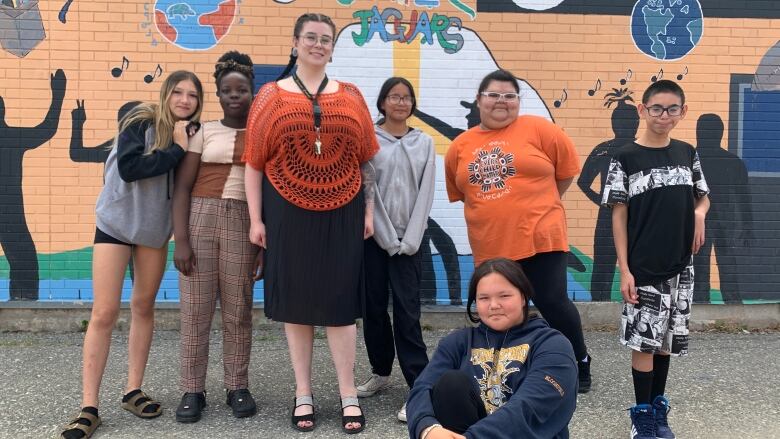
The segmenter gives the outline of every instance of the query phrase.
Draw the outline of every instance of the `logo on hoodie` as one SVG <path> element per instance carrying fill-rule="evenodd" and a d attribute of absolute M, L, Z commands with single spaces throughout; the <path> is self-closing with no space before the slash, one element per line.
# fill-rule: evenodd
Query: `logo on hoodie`
<path fill-rule="evenodd" d="M 475 377 L 480 387 L 480 394 L 488 414 L 492 413 L 506 403 L 514 391 L 508 382 L 512 375 L 520 371 L 527 358 L 529 351 L 529 344 L 524 344 L 516 346 L 497 350 L 493 348 L 488 349 L 480 348 L 472 348 L 471 363 L 482 372 Z"/>

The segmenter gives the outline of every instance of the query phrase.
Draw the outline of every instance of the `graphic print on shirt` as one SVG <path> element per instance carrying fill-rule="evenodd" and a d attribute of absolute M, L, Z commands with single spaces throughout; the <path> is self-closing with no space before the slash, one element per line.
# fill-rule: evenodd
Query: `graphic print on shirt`
<path fill-rule="evenodd" d="M 505 142 L 489 142 L 488 147 L 493 147 L 488 151 L 484 149 L 480 149 L 475 153 L 476 157 L 474 161 L 468 164 L 467 169 L 469 173 L 469 183 L 480 186 L 482 192 L 487 193 L 492 189 L 501 190 L 506 187 L 505 181 L 516 174 L 516 167 L 512 164 L 514 161 L 514 154 L 503 152 L 502 147 Z"/>
<path fill-rule="evenodd" d="M 480 394 L 488 414 L 492 413 L 506 403 L 513 392 L 511 387 L 507 383 L 511 375 L 520 371 L 527 358 L 529 350 L 529 344 L 524 344 L 498 350 L 492 349 L 476 348 L 472 349 L 471 363 L 480 368 L 481 373 L 474 376 L 480 387 Z"/>
<path fill-rule="evenodd" d="M 657 188 L 682 185 L 693 186 L 697 199 L 709 192 L 706 181 L 703 176 L 699 159 L 697 153 L 692 164 L 692 169 L 686 166 L 665 166 L 643 170 L 627 176 L 624 171 L 620 162 L 613 159 L 610 164 L 602 202 L 606 204 L 626 203 L 628 199 Z"/>

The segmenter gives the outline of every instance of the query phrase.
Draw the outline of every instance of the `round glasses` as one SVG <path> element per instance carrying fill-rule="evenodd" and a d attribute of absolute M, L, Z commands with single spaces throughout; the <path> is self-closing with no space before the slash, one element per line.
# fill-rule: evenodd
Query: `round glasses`
<path fill-rule="evenodd" d="M 411 96 L 390 95 L 385 99 L 392 104 L 396 105 L 401 104 L 410 105 L 414 102 L 414 98 Z"/>
<path fill-rule="evenodd" d="M 319 42 L 323 48 L 328 48 L 332 47 L 333 43 L 333 38 L 329 36 L 325 35 L 319 36 L 313 33 L 308 33 L 300 37 L 303 44 L 307 47 L 314 47 Z"/>

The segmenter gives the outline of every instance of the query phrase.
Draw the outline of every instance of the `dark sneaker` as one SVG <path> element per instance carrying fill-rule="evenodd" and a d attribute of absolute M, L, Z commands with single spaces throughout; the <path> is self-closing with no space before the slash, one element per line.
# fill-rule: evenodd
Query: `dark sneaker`
<path fill-rule="evenodd" d="M 248 389 L 239 389 L 237 390 L 233 390 L 227 391 L 227 405 L 231 407 L 233 412 L 234 417 L 239 418 L 249 417 L 256 414 L 256 404 L 254 399 Z"/>
<path fill-rule="evenodd" d="M 632 424 L 631 435 L 631 439 L 656 439 L 656 428 L 653 407 L 648 404 L 640 404 L 629 409 Z"/>
<path fill-rule="evenodd" d="M 185 393 L 176 411 L 176 421 L 182 423 L 191 423 L 198 422 L 201 418 L 202 411 L 206 404 L 205 392 L 200 392 L 198 393 Z"/>
<path fill-rule="evenodd" d="M 655 399 L 652 404 L 654 411 L 654 415 L 656 427 L 656 439 L 675 439 L 676 437 L 669 426 L 667 417 L 668 413 L 671 409 L 668 401 L 663 395 L 659 395 Z"/>
<path fill-rule="evenodd" d="M 592 358 L 589 354 L 585 357 L 587 361 L 578 361 L 578 393 L 586 393 L 590 391 L 591 387 L 591 376 L 590 369 Z"/>

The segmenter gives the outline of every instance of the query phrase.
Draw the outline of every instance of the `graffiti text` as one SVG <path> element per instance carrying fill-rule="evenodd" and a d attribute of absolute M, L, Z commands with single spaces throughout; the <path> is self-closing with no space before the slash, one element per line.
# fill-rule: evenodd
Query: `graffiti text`
<path fill-rule="evenodd" d="M 462 29 L 461 18 L 445 16 L 434 12 L 430 18 L 427 11 L 420 12 L 413 10 L 408 20 L 404 20 L 401 12 L 394 8 L 387 8 L 380 12 L 375 5 L 371 10 L 361 10 L 353 13 L 353 17 L 360 19 L 361 33 L 352 32 L 353 40 L 357 46 L 362 46 L 371 40 L 377 34 L 383 42 L 396 41 L 410 43 L 420 35 L 421 43 L 433 45 L 435 39 L 447 54 L 457 53 L 464 44 L 463 36 L 458 33 L 450 33 L 450 28 Z M 392 30 L 388 31 L 388 25 L 392 26 Z"/>

